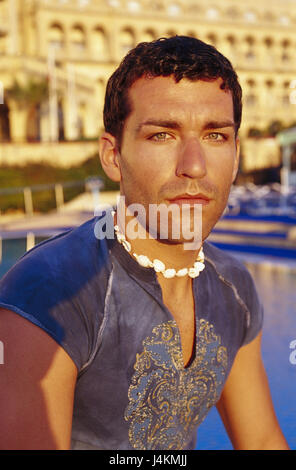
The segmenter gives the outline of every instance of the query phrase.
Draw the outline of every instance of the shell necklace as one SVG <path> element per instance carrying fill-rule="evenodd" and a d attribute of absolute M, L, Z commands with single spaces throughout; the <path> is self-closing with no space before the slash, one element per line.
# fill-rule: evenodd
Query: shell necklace
<path fill-rule="evenodd" d="M 205 268 L 204 261 L 204 255 L 202 246 L 199 251 L 198 256 L 192 267 L 188 268 L 183 268 L 176 271 L 174 268 L 166 268 L 165 264 L 161 261 L 155 258 L 152 262 L 146 255 L 139 255 L 131 251 L 131 245 L 126 239 L 125 235 L 120 232 L 119 226 L 115 224 L 114 229 L 118 242 L 123 246 L 128 253 L 134 257 L 140 266 L 148 268 L 148 267 L 153 268 L 156 273 L 160 273 L 167 279 L 176 277 L 183 277 L 187 275 L 192 278 L 198 277 L 201 271 Z M 113 218 L 116 213 L 112 212 Z"/>

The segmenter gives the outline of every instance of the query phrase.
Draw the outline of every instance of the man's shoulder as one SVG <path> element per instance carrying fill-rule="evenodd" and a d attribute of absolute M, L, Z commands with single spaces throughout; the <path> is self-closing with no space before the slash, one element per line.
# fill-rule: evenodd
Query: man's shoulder
<path fill-rule="evenodd" d="M 205 242 L 204 247 L 205 259 L 209 264 L 215 272 L 218 277 L 223 280 L 243 289 L 246 281 L 249 285 L 253 283 L 252 278 L 248 270 L 244 264 L 238 258 L 219 248 L 209 242 Z"/>
<path fill-rule="evenodd" d="M 57 284 L 60 279 L 67 279 L 69 283 L 78 279 L 78 277 L 90 277 L 108 263 L 108 247 L 105 240 L 98 240 L 95 235 L 95 225 L 98 218 L 92 218 L 81 225 L 65 231 L 57 235 L 43 241 L 27 252 L 21 257 L 2 279 L 0 283 L 0 289 L 5 281 L 16 282 L 31 278 L 38 279 L 42 282 L 49 280 L 55 280 Z"/>
<path fill-rule="evenodd" d="M 208 264 L 209 269 L 212 273 L 212 282 L 217 283 L 224 287 L 227 291 L 231 290 L 232 294 L 232 299 L 239 305 L 241 310 L 244 314 L 244 320 L 246 328 L 242 345 L 248 343 L 254 339 L 262 328 L 263 318 L 263 308 L 258 295 L 254 280 L 250 273 L 244 264 L 234 256 L 231 255 L 207 242 L 204 247 L 205 259 Z"/>
<path fill-rule="evenodd" d="M 64 232 L 37 245 L 18 260 L 15 264 L 0 280 L 0 307 L 14 312 L 27 319 L 44 330 L 57 342 L 64 347 L 79 369 L 88 361 L 90 352 L 95 342 L 103 316 L 105 299 L 111 266 L 107 241 L 97 239 L 94 233 L 96 217 L 79 226 Z"/>

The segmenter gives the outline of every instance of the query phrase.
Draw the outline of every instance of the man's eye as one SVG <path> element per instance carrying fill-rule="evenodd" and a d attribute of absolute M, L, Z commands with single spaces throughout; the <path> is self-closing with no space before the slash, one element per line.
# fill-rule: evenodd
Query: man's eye
<path fill-rule="evenodd" d="M 158 132 L 160 133 L 153 134 L 150 138 L 150 140 L 157 141 L 165 141 L 169 138 L 169 134 L 165 132 Z"/>
<path fill-rule="evenodd" d="M 208 134 L 207 138 L 214 141 L 221 141 L 226 140 L 226 136 L 224 134 L 218 133 L 211 133 L 209 134 Z"/>

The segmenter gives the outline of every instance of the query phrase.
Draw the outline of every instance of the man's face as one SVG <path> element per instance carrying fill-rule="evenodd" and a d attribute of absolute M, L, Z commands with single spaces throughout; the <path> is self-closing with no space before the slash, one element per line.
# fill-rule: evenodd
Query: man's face
<path fill-rule="evenodd" d="M 191 81 L 184 78 L 177 84 L 173 77 L 165 77 L 147 78 L 143 77 L 135 82 L 129 90 L 129 96 L 132 110 L 124 125 L 121 149 L 118 159 L 121 177 L 120 186 L 127 205 L 134 203 L 143 204 L 148 215 L 149 204 L 178 204 L 180 208 L 185 204 L 202 204 L 202 213 L 203 239 L 206 238 L 221 215 L 227 203 L 231 185 L 236 175 L 238 164 L 238 143 L 235 136 L 232 95 L 229 91 L 221 90 L 222 79 L 211 81 Z"/>

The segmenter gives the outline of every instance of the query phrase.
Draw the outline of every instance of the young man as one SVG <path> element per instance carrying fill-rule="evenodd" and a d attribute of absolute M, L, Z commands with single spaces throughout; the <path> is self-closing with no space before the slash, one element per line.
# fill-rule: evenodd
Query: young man
<path fill-rule="evenodd" d="M 0 444 L 5 449 L 187 449 L 195 449 L 196 430 L 212 406 L 217 406 L 235 449 L 288 449 L 287 444 L 277 423 L 261 358 L 260 345 L 262 322 L 262 310 L 250 276 L 241 264 L 205 241 L 226 206 L 231 185 L 236 176 L 239 157 L 238 131 L 241 119 L 241 89 L 230 62 L 211 46 L 193 38 L 175 37 L 139 45 L 130 52 L 110 79 L 107 88 L 104 114 L 106 131 L 100 139 L 100 153 L 102 165 L 107 175 L 119 184 L 126 208 L 139 207 L 137 220 L 147 236 L 131 237 L 126 225 L 136 220 L 135 214 L 128 213 L 125 222 L 118 212 L 114 215 L 117 238 L 97 236 L 102 219 L 95 218 L 82 226 L 43 243 L 24 256 L 0 282 L 0 337 L 5 346 L 5 362 L 0 371 Z M 186 250 L 184 245 L 194 238 L 196 219 L 195 206 L 202 207 L 201 245 Z M 153 226 L 150 207 L 161 206 L 180 210 L 169 213 L 165 225 L 161 220 Z M 188 227 L 193 235 L 188 238 L 181 230 L 177 238 L 173 232 L 179 225 Z M 167 230 L 166 238 L 162 237 L 163 224 Z"/>

